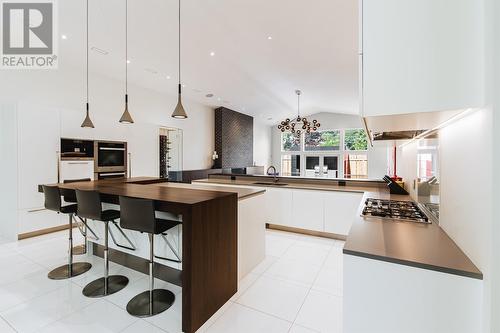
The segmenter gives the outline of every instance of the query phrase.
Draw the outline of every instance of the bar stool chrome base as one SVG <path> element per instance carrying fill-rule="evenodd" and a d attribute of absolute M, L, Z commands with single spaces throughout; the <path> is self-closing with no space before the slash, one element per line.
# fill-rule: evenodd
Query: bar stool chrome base
<path fill-rule="evenodd" d="M 171 291 L 163 289 L 154 289 L 152 303 L 150 300 L 150 291 L 148 290 L 141 293 L 137 295 L 128 302 L 127 307 L 127 311 L 130 315 L 141 318 L 153 316 L 163 312 L 168 309 L 172 306 L 175 300 L 175 295 Z"/>
<path fill-rule="evenodd" d="M 105 278 L 103 277 L 95 280 L 91 282 L 85 286 L 82 292 L 84 296 L 92 298 L 104 297 L 115 293 L 123 289 L 128 284 L 129 280 L 127 277 L 119 275 L 112 275 L 107 278 L 107 289 L 105 283 Z"/>
<path fill-rule="evenodd" d="M 73 255 L 83 255 L 87 253 L 86 245 L 82 244 L 73 247 Z"/>
<path fill-rule="evenodd" d="M 66 264 L 61 266 L 54 269 L 48 273 L 48 278 L 54 280 L 59 280 L 71 278 L 82 274 L 90 270 L 92 266 L 90 263 L 82 262 L 79 262 L 71 264 L 71 270 L 69 269 L 70 265 Z"/>

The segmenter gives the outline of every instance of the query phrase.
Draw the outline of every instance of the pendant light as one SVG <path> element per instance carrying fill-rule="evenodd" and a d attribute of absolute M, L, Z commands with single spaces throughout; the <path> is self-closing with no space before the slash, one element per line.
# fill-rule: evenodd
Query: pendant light
<path fill-rule="evenodd" d="M 188 117 L 186 113 L 182 104 L 181 97 L 182 93 L 181 76 L 181 5 L 180 0 L 178 2 L 178 9 L 179 13 L 178 22 L 178 35 L 179 33 L 178 42 L 178 76 L 179 80 L 178 85 L 178 102 L 176 107 L 172 115 L 173 118 L 181 119 L 185 119 Z"/>
<path fill-rule="evenodd" d="M 301 90 L 295 90 L 297 97 L 297 118 L 292 120 L 288 118 L 283 121 L 278 125 L 278 129 L 282 132 L 289 132 L 295 136 L 300 137 L 301 133 L 305 132 L 306 133 L 310 133 L 316 131 L 320 127 L 320 123 L 314 119 L 311 124 L 306 118 L 300 116 L 300 102 Z"/>
<path fill-rule="evenodd" d="M 86 128 L 94 128 L 94 125 L 90 118 L 89 113 L 89 0 L 86 0 L 86 40 L 87 44 L 86 49 L 86 116 L 84 120 L 81 125 L 81 127 Z"/>
<path fill-rule="evenodd" d="M 134 122 L 129 112 L 128 107 L 128 0 L 126 0 L 125 3 L 125 59 L 125 108 L 123 113 L 119 121 L 121 123 L 130 124 L 134 123 Z"/>

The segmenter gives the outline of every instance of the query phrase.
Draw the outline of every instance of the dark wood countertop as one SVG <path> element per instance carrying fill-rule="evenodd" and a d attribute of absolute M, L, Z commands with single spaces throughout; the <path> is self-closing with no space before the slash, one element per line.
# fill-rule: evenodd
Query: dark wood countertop
<path fill-rule="evenodd" d="M 375 218 L 365 219 L 358 215 L 349 233 L 343 250 L 344 254 L 353 255 L 426 269 L 478 279 L 483 279 L 482 273 L 465 254 L 453 241 L 438 224 L 423 224 L 407 222 L 396 222 Z M 383 198 L 397 200 L 410 200 L 409 196 L 400 196 L 390 195 L 385 191 L 366 192 L 360 207 L 359 215 L 366 198 Z"/>
<path fill-rule="evenodd" d="M 148 199 L 173 204 L 192 205 L 234 194 L 234 192 L 227 192 L 204 189 L 195 186 L 190 188 L 188 184 L 184 186 L 158 186 L 159 185 L 168 183 L 161 179 L 152 177 L 134 177 L 136 178 L 118 179 L 111 179 L 82 182 L 52 184 L 57 186 L 62 190 L 73 190 L 77 189 L 88 190 L 98 190 L 101 194 L 117 196 L 127 196 Z"/>

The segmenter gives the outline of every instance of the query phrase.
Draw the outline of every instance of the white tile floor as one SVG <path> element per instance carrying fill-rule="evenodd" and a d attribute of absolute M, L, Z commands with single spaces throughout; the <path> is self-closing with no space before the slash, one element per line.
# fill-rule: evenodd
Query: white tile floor
<path fill-rule="evenodd" d="M 103 299 L 88 299 L 81 294 L 82 286 L 103 274 L 102 259 L 90 256 L 77 256 L 75 261 L 90 261 L 93 265 L 90 272 L 70 280 L 56 281 L 49 280 L 46 276 L 49 270 L 66 262 L 65 253 L 67 246 L 66 233 L 62 232 L 16 242 L 0 243 L 0 332 L 45 332 L 96 332 L 159 332 L 178 333 L 181 329 L 181 288 L 162 281 L 157 281 L 157 286 L 167 288 L 176 294 L 176 303 L 171 309 L 157 316 L 146 319 L 138 319 L 130 316 L 125 310 L 127 302 L 136 294 L 147 289 L 147 276 L 116 264 L 111 263 L 111 272 L 126 275 L 131 281 L 123 291 Z M 343 242 L 339 241 L 268 230 L 266 235 L 267 241 L 267 258 L 240 282 L 239 291 L 198 331 L 210 333 L 262 333 L 301 333 L 316 332 L 333 333 L 342 331 L 342 250 Z"/>

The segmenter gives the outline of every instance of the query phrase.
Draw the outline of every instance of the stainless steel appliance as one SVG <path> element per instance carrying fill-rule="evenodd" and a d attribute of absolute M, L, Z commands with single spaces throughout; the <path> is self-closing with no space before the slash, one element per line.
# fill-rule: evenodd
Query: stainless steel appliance
<path fill-rule="evenodd" d="M 424 223 L 432 223 L 416 202 L 410 201 L 404 201 L 388 200 L 368 198 L 365 202 L 365 205 L 362 212 L 362 216 L 366 218 L 371 217 L 381 218 L 396 221 Z"/>
<path fill-rule="evenodd" d="M 96 178 L 103 179 L 102 177 L 117 177 L 121 174 L 126 175 L 127 169 L 127 142 L 103 141 L 94 141 L 95 161 L 95 168 Z"/>
<path fill-rule="evenodd" d="M 95 178 L 100 180 L 104 179 L 121 178 L 125 178 L 126 176 L 126 172 L 124 171 L 122 172 L 102 172 L 96 173 L 96 174 Z"/>

